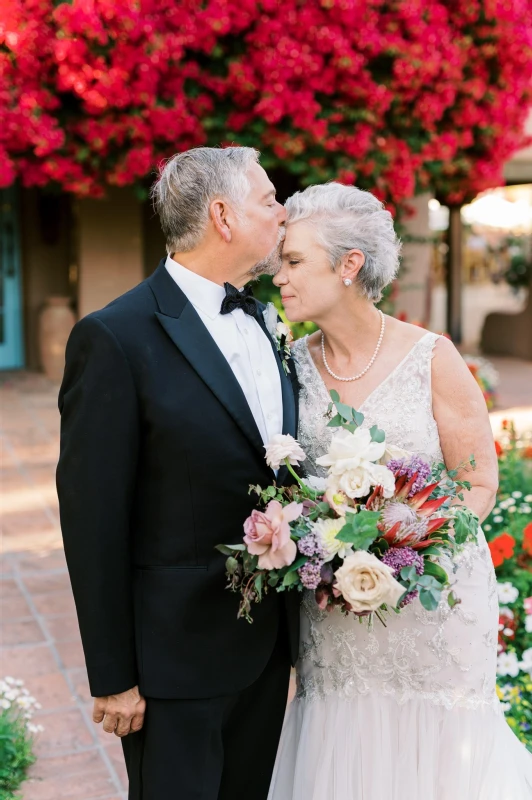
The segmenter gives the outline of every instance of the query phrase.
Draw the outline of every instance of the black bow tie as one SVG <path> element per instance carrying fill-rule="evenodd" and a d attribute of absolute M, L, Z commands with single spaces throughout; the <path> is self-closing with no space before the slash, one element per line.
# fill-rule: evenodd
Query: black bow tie
<path fill-rule="evenodd" d="M 223 315 L 228 314 L 239 308 L 243 310 L 248 315 L 257 318 L 257 307 L 256 302 L 253 296 L 251 287 L 247 286 L 240 291 L 230 284 L 226 282 L 224 286 L 226 293 L 224 300 L 222 301 L 220 313 Z"/>

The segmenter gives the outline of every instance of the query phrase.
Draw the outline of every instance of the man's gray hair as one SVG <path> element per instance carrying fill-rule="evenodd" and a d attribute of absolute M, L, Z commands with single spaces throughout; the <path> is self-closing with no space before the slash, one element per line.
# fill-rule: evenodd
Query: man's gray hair
<path fill-rule="evenodd" d="M 286 203 L 287 224 L 305 220 L 310 221 L 320 243 L 326 251 L 333 269 L 338 266 L 343 256 L 351 250 L 358 249 L 364 253 L 365 262 L 357 277 L 358 286 L 364 296 L 373 301 L 381 299 L 383 289 L 397 276 L 401 243 L 394 230 L 392 216 L 375 196 L 356 187 L 332 182 L 322 185 L 314 185 L 291 196 Z"/>
<path fill-rule="evenodd" d="M 186 252 L 195 248 L 203 238 L 209 219 L 209 208 L 212 201 L 218 199 L 228 201 L 238 213 L 250 190 L 247 172 L 252 163 L 258 163 L 259 153 L 255 148 L 234 146 L 225 148 L 198 147 L 175 155 L 164 164 L 154 185 L 151 194 L 154 206 L 160 218 L 161 226 L 166 239 L 167 252 Z"/>

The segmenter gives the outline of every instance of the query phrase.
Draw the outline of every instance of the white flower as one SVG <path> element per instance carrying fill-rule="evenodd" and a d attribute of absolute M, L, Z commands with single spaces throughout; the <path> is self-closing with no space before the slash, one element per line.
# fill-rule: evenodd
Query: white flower
<path fill-rule="evenodd" d="M 519 509 L 521 513 L 525 514 L 529 514 L 532 512 L 532 508 L 530 505 L 526 504 L 522 504 Z"/>
<path fill-rule="evenodd" d="M 532 633 L 532 615 L 527 615 L 525 618 L 525 628 L 526 632 L 531 633 Z"/>
<path fill-rule="evenodd" d="M 523 671 L 528 672 L 532 677 L 532 648 L 529 648 L 522 652 L 522 661 L 520 662 L 520 666 Z"/>
<path fill-rule="evenodd" d="M 371 464 L 367 466 L 373 486 L 381 486 L 383 490 L 383 496 L 386 498 L 392 498 L 395 492 L 395 478 L 393 473 L 385 466 L 377 464 Z"/>
<path fill-rule="evenodd" d="M 386 448 L 383 456 L 381 460 L 382 464 L 386 465 L 389 461 L 394 460 L 409 459 L 412 454 L 408 451 L 391 444 L 386 444 Z"/>
<path fill-rule="evenodd" d="M 532 503 L 532 494 L 529 494 L 525 496 L 524 499 L 527 503 Z"/>
<path fill-rule="evenodd" d="M 328 483 L 328 488 L 334 492 L 342 491 L 348 497 L 352 499 L 363 497 L 369 494 L 371 490 L 371 478 L 368 470 L 362 466 L 355 469 L 346 471 L 340 476 L 330 475 Z"/>
<path fill-rule="evenodd" d="M 326 555 L 325 562 L 329 562 L 337 555 L 344 559 L 352 548 L 351 544 L 342 542 L 336 539 L 337 534 L 345 525 L 345 521 L 342 517 L 337 519 L 323 519 L 319 520 L 313 524 L 312 529 L 316 535 Z"/>
<path fill-rule="evenodd" d="M 10 701 L 5 698 L 1 698 L 3 699 L 0 699 L 0 708 L 5 710 L 10 709 L 11 705 Z"/>
<path fill-rule="evenodd" d="M 327 489 L 327 480 L 324 478 L 316 476 L 307 476 L 309 477 L 302 478 L 302 482 L 309 488 L 315 491 L 320 493 L 324 493 Z"/>
<path fill-rule="evenodd" d="M 354 612 L 358 613 L 375 611 L 384 604 L 395 608 L 405 589 L 393 578 L 393 570 L 381 561 L 374 555 L 365 551 L 359 550 L 348 556 L 341 567 L 335 573 L 338 588 L 346 602 L 350 604 Z"/>
<path fill-rule="evenodd" d="M 500 616 L 506 616 L 511 619 L 514 619 L 514 614 L 513 610 L 508 607 L 504 606 L 500 606 L 499 612 Z"/>
<path fill-rule="evenodd" d="M 499 515 L 492 518 L 495 523 L 499 523 L 503 521 L 503 517 Z"/>
<path fill-rule="evenodd" d="M 503 634 L 506 636 L 513 636 L 514 632 L 512 629 L 508 628 L 504 628 L 503 630 Z"/>
<path fill-rule="evenodd" d="M 512 603 L 516 601 L 519 595 L 519 590 L 513 586 L 510 582 L 503 582 L 497 584 L 497 588 L 498 596 L 499 603 Z"/>
<path fill-rule="evenodd" d="M 504 714 L 511 710 L 511 703 L 505 702 L 501 702 L 500 705 L 500 707 Z"/>
<path fill-rule="evenodd" d="M 26 727 L 29 732 L 33 734 L 37 734 L 43 732 L 45 728 L 41 725 L 35 725 L 31 723 L 28 723 Z"/>
<path fill-rule="evenodd" d="M 507 651 L 499 654 L 497 658 L 497 674 L 501 676 L 507 676 L 516 677 L 519 672 L 519 662 L 514 651 Z"/>
<path fill-rule="evenodd" d="M 298 442 L 291 435 L 277 434 L 271 440 L 265 447 L 266 453 L 266 463 L 274 470 L 278 470 L 281 464 L 288 458 L 291 465 L 297 465 L 307 457 Z"/>
<path fill-rule="evenodd" d="M 500 513 L 500 508 L 498 507 L 494 507 L 492 511 L 493 514 L 497 514 Z"/>
<path fill-rule="evenodd" d="M 279 315 L 277 309 L 273 303 L 269 302 L 263 312 L 263 318 L 267 329 L 270 335 L 274 338 L 279 319 Z"/>
<path fill-rule="evenodd" d="M 360 467 L 363 462 L 375 462 L 383 457 L 385 450 L 385 443 L 372 442 L 370 431 L 358 427 L 353 433 L 344 429 L 333 435 L 328 453 L 317 459 L 316 463 L 321 466 L 329 467 L 329 473 L 338 476 L 348 471 Z"/>
<path fill-rule="evenodd" d="M 512 492 L 512 497 L 515 498 L 520 499 L 522 496 L 522 492 L 520 491 L 516 491 Z"/>
<path fill-rule="evenodd" d="M 492 528 L 492 526 L 488 524 L 485 524 L 483 527 L 485 531 L 490 531 Z"/>
<path fill-rule="evenodd" d="M 281 339 L 283 336 L 286 337 L 286 343 L 292 342 L 293 338 L 292 332 L 288 325 L 287 325 L 281 321 L 277 323 L 275 330 L 275 338 Z"/>

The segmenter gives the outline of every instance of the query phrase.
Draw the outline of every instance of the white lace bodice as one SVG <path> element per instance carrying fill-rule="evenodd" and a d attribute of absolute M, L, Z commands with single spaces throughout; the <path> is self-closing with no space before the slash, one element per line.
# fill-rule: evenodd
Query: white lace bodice
<path fill-rule="evenodd" d="M 432 411 L 431 362 L 434 346 L 439 336 L 428 332 L 413 347 L 404 359 L 370 395 L 357 410 L 365 415 L 363 427 L 370 427 L 377 424 L 385 430 L 388 442 L 423 457 L 431 463 L 442 459 L 438 429 Z M 293 350 L 300 386 L 300 427 L 298 438 L 309 459 L 305 464 L 308 471 L 316 476 L 326 474 L 314 462 L 327 451 L 334 430 L 326 427 L 327 421 L 324 416 L 331 398 L 308 350 L 308 336 L 296 341 Z"/>
<path fill-rule="evenodd" d="M 472 707 L 494 703 L 497 648 L 498 612 L 495 575 L 484 536 L 480 530 L 479 544 L 468 545 L 454 564 L 454 590 L 462 602 L 451 609 L 444 598 L 436 612 L 426 612 L 417 600 L 404 608 L 400 614 L 388 616 L 386 628 L 376 621 L 372 631 L 352 615 L 344 616 L 337 610 L 325 613 L 319 609 L 311 592 L 305 593 L 302 609 L 302 628 L 298 674 L 298 696 L 309 700 L 335 694 L 347 697 L 374 692 L 395 698 L 400 703 L 413 699 L 425 699 L 449 708 L 457 704 Z M 377 425 L 385 431 L 388 442 L 423 457 L 431 463 L 442 459 L 438 428 L 432 412 L 431 362 L 437 335 L 428 332 L 414 346 L 404 359 L 358 408 L 365 416 L 364 426 Z M 316 464 L 316 459 L 326 453 L 334 430 L 327 427 L 326 411 L 331 398 L 313 361 L 305 338 L 297 341 L 293 349 L 300 385 L 300 426 L 298 437 L 308 457 L 305 466 L 310 474 L 323 476 L 324 472 Z"/>

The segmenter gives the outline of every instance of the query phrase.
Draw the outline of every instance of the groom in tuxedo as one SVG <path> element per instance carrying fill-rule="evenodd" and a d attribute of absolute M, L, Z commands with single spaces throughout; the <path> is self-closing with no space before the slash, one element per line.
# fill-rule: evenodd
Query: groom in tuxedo
<path fill-rule="evenodd" d="M 60 391 L 61 451 L 57 474 L 62 530 L 94 704 L 94 721 L 122 739 L 130 783 L 129 798 L 138 800 L 266 800 L 286 703 L 290 664 L 297 657 L 298 598 L 272 593 L 253 609 L 254 624 L 237 619 L 238 597 L 225 589 L 225 561 L 214 545 L 241 541 L 244 521 L 258 500 L 247 492 L 249 485 L 284 481 L 284 468 L 276 477 L 266 464 L 264 446 L 275 433 L 297 434 L 296 377 L 292 362 L 287 376 L 263 318 L 263 308 L 243 286 L 259 274 L 275 271 L 285 214 L 253 148 L 234 147 L 225 149 L 199 148 L 175 156 L 163 168 L 153 194 L 169 251 L 150 278 L 103 309 L 82 319 L 74 328 L 67 347 L 65 377 Z"/>

